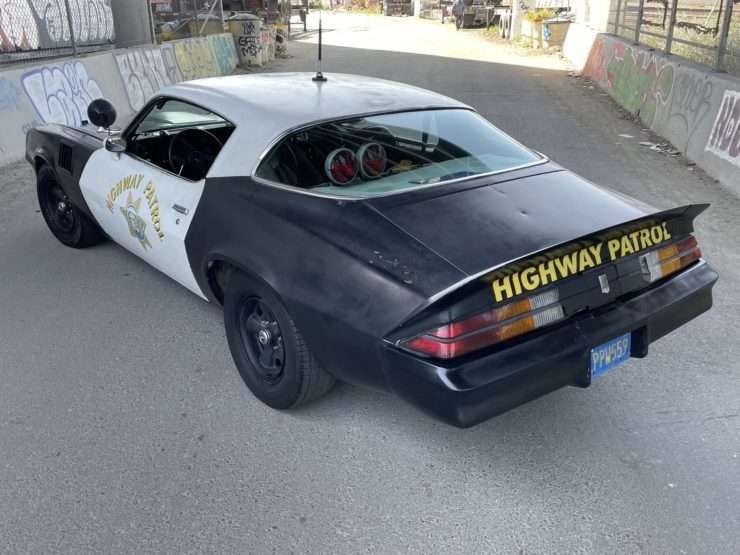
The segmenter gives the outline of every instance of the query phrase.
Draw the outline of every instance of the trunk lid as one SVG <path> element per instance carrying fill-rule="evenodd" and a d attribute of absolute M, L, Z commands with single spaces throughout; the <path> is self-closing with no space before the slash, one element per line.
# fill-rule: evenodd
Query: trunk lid
<path fill-rule="evenodd" d="M 386 198 L 366 201 L 383 216 L 469 276 L 505 263 L 649 214 L 650 208 L 631 199 L 619 197 L 586 181 L 567 171 L 557 171 L 421 199 L 409 198 L 396 204 L 388 203 Z"/>
<path fill-rule="evenodd" d="M 659 212 L 632 199 L 601 189 L 568 172 L 561 171 L 456 191 L 450 194 L 426 194 L 424 198 L 394 204 L 378 203 L 374 208 L 389 220 L 469 276 L 440 291 L 410 313 L 393 336 L 398 338 L 466 317 L 525 296 L 556 287 L 567 315 L 607 304 L 622 296 L 647 287 L 640 261 L 642 254 L 675 241 L 693 232 L 693 219 L 709 205 L 690 205 Z"/>

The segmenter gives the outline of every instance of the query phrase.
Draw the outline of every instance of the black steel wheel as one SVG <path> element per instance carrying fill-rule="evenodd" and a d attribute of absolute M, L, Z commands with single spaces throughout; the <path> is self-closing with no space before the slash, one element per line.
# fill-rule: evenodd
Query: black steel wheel
<path fill-rule="evenodd" d="M 320 366 L 277 295 L 262 281 L 241 272 L 236 272 L 229 281 L 224 299 L 224 321 L 227 338 L 232 356 L 242 379 L 255 396 L 267 405 L 277 409 L 293 408 L 321 397 L 331 389 L 336 380 Z"/>
<path fill-rule="evenodd" d="M 103 235 L 98 226 L 71 202 L 51 167 L 44 165 L 37 174 L 37 193 L 41 212 L 52 234 L 62 243 L 73 248 L 83 248 L 98 243 L 103 239 Z"/>
<path fill-rule="evenodd" d="M 242 300 L 239 309 L 239 337 L 244 351 L 252 367 L 258 376 L 265 381 L 272 384 L 278 383 L 284 375 L 283 371 L 285 364 L 285 351 L 281 329 L 273 312 L 267 303 L 258 297 L 247 297 Z"/>

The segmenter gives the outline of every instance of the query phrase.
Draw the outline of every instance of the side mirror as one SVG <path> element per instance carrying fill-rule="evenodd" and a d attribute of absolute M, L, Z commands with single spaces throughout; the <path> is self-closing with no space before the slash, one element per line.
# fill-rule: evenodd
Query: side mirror
<path fill-rule="evenodd" d="M 105 138 L 104 145 L 106 150 L 110 152 L 117 153 L 121 153 L 125 152 L 127 147 L 127 143 L 125 139 L 119 136 L 110 136 Z"/>
<path fill-rule="evenodd" d="M 108 101 L 102 98 L 93 101 L 89 104 L 87 112 L 89 121 L 94 125 L 101 128 L 108 129 L 114 124 L 117 117 L 117 113 L 113 105 Z"/>

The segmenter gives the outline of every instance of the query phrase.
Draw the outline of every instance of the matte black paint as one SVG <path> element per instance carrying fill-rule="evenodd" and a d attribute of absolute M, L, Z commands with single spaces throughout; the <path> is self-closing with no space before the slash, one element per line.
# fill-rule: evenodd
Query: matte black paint
<path fill-rule="evenodd" d="M 73 204 L 94 221 L 94 218 L 82 194 L 80 187 L 80 178 L 86 164 L 93 152 L 103 147 L 103 138 L 108 135 L 98 133 L 91 127 L 74 128 L 55 124 L 47 124 L 29 130 L 26 139 L 26 159 L 38 170 L 38 161 L 53 167 L 62 187 Z M 63 142 L 72 147 L 72 157 L 71 172 L 59 167 L 59 145 Z"/>
<path fill-rule="evenodd" d="M 637 200 L 633 203 L 594 186 L 550 162 L 513 172 L 368 199 L 340 199 L 319 197 L 242 178 L 208 179 L 185 242 L 189 260 L 201 288 L 213 295 L 206 275 L 209 262 L 223 260 L 266 281 L 284 301 L 291 315 L 325 368 L 341 380 L 387 390 L 393 378 L 382 371 L 386 340 L 396 340 L 494 304 L 485 276 L 455 290 L 456 285 L 475 275 L 534 253 L 651 215 Z M 646 288 L 635 256 L 617 279 L 616 267 L 604 271 L 613 272 L 614 293 L 603 299 L 593 294 L 598 279 L 594 272 L 561 283 L 569 313 L 613 301 L 637 287 Z M 681 232 L 690 232 L 695 209 L 683 221 Z M 687 209 L 665 212 L 664 218 L 681 218 Z M 391 370 L 405 377 L 404 366 Z"/>
<path fill-rule="evenodd" d="M 462 279 L 465 275 L 373 210 L 364 201 L 321 198 L 257 183 L 247 178 L 207 179 L 205 189 L 186 238 L 187 253 L 200 287 L 207 292 L 206 266 L 213 260 L 227 261 L 267 282 L 283 300 L 301 332 L 325 368 L 343 380 L 386 389 L 379 358 L 380 339 L 393 328 L 414 308 L 445 287 Z"/>
<path fill-rule="evenodd" d="M 532 176 L 446 194 L 443 187 L 439 187 L 439 196 L 416 202 L 377 206 L 379 212 L 445 259 L 470 276 L 492 267 L 530 253 L 644 216 L 646 211 L 591 184 L 566 170 L 542 175 Z"/>

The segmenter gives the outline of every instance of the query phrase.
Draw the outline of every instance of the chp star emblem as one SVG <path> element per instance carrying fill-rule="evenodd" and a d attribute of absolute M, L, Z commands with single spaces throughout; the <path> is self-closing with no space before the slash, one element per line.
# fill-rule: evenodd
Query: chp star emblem
<path fill-rule="evenodd" d="M 140 216 L 139 211 L 142 199 L 139 197 L 135 202 L 130 191 L 127 198 L 126 206 L 120 208 L 122 214 L 126 220 L 131 236 L 137 238 L 146 252 L 147 247 L 151 248 L 151 244 L 146 234 L 146 224 Z"/>

